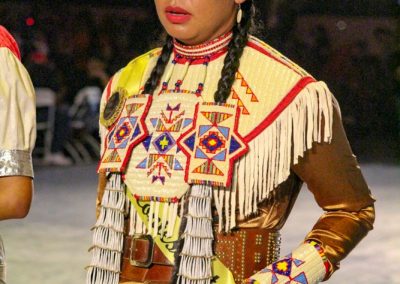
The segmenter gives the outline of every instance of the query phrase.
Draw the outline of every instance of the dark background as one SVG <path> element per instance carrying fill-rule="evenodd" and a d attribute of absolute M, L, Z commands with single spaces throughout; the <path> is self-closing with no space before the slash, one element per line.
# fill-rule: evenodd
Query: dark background
<path fill-rule="evenodd" d="M 304 0 L 276 1 L 256 1 L 261 27 L 260 37 L 303 67 L 318 79 L 326 81 L 341 105 L 343 121 L 354 152 L 363 161 L 374 162 L 399 163 L 400 91 L 399 2 L 384 0 L 367 1 L 323 0 L 316 1 Z M 109 77 L 133 58 L 151 48 L 162 44 L 163 31 L 159 24 L 151 0 L 129 1 L 0 1 L 0 23 L 10 30 L 20 44 L 24 63 L 30 72 L 36 87 L 49 87 L 56 92 L 60 108 L 71 106 L 78 91 L 84 87 L 93 85 L 102 88 Z"/>

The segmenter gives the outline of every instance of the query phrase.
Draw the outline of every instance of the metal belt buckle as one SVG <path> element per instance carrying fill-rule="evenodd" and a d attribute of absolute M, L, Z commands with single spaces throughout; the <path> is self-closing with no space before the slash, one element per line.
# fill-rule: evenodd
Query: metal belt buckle
<path fill-rule="evenodd" d="M 144 268 L 148 268 L 152 263 L 153 259 L 154 247 L 154 241 L 151 235 L 137 234 L 132 236 L 131 243 L 131 248 L 129 260 L 131 265 L 138 267 Z M 136 244 L 137 240 L 144 240 L 148 241 L 148 253 L 147 260 L 142 262 L 135 259 L 133 259 L 133 255 L 137 250 Z"/>

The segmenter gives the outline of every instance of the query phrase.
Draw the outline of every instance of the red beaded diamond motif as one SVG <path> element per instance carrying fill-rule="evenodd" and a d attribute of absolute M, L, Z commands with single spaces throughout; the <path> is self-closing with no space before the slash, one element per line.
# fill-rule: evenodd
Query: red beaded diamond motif
<path fill-rule="evenodd" d="M 220 104 L 203 102 L 196 105 L 193 126 L 178 139 L 177 143 L 187 157 L 187 163 L 185 171 L 185 181 L 192 184 L 207 184 L 215 186 L 220 186 L 229 187 L 231 182 L 234 161 L 243 155 L 248 151 L 248 146 L 237 131 L 239 122 L 240 110 L 236 105 L 228 104 Z"/>
<path fill-rule="evenodd" d="M 138 96 L 133 96 L 127 99 L 125 103 L 124 108 L 117 122 L 109 131 L 107 135 L 105 148 L 98 169 L 99 172 L 124 172 L 128 160 L 134 147 L 137 145 L 147 137 L 148 133 L 144 120 L 151 104 L 151 96 L 145 95 L 136 95 Z"/>

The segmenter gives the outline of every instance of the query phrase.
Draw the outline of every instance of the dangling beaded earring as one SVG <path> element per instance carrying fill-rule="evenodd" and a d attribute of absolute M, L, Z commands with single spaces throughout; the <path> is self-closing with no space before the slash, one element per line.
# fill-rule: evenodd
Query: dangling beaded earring
<path fill-rule="evenodd" d="M 240 24 L 241 22 L 243 13 L 241 8 L 241 4 L 239 4 L 238 9 L 237 17 L 236 21 L 237 19 L 237 24 Z"/>

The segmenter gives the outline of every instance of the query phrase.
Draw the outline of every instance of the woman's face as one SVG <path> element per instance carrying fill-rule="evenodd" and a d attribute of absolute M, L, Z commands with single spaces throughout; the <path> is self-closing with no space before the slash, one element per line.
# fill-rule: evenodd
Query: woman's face
<path fill-rule="evenodd" d="M 168 34 L 186 44 L 191 45 L 199 44 L 215 38 L 231 30 L 236 20 L 237 8 L 237 4 L 244 2 L 246 0 L 155 0 L 155 3 L 159 19 L 166 30 Z"/>

